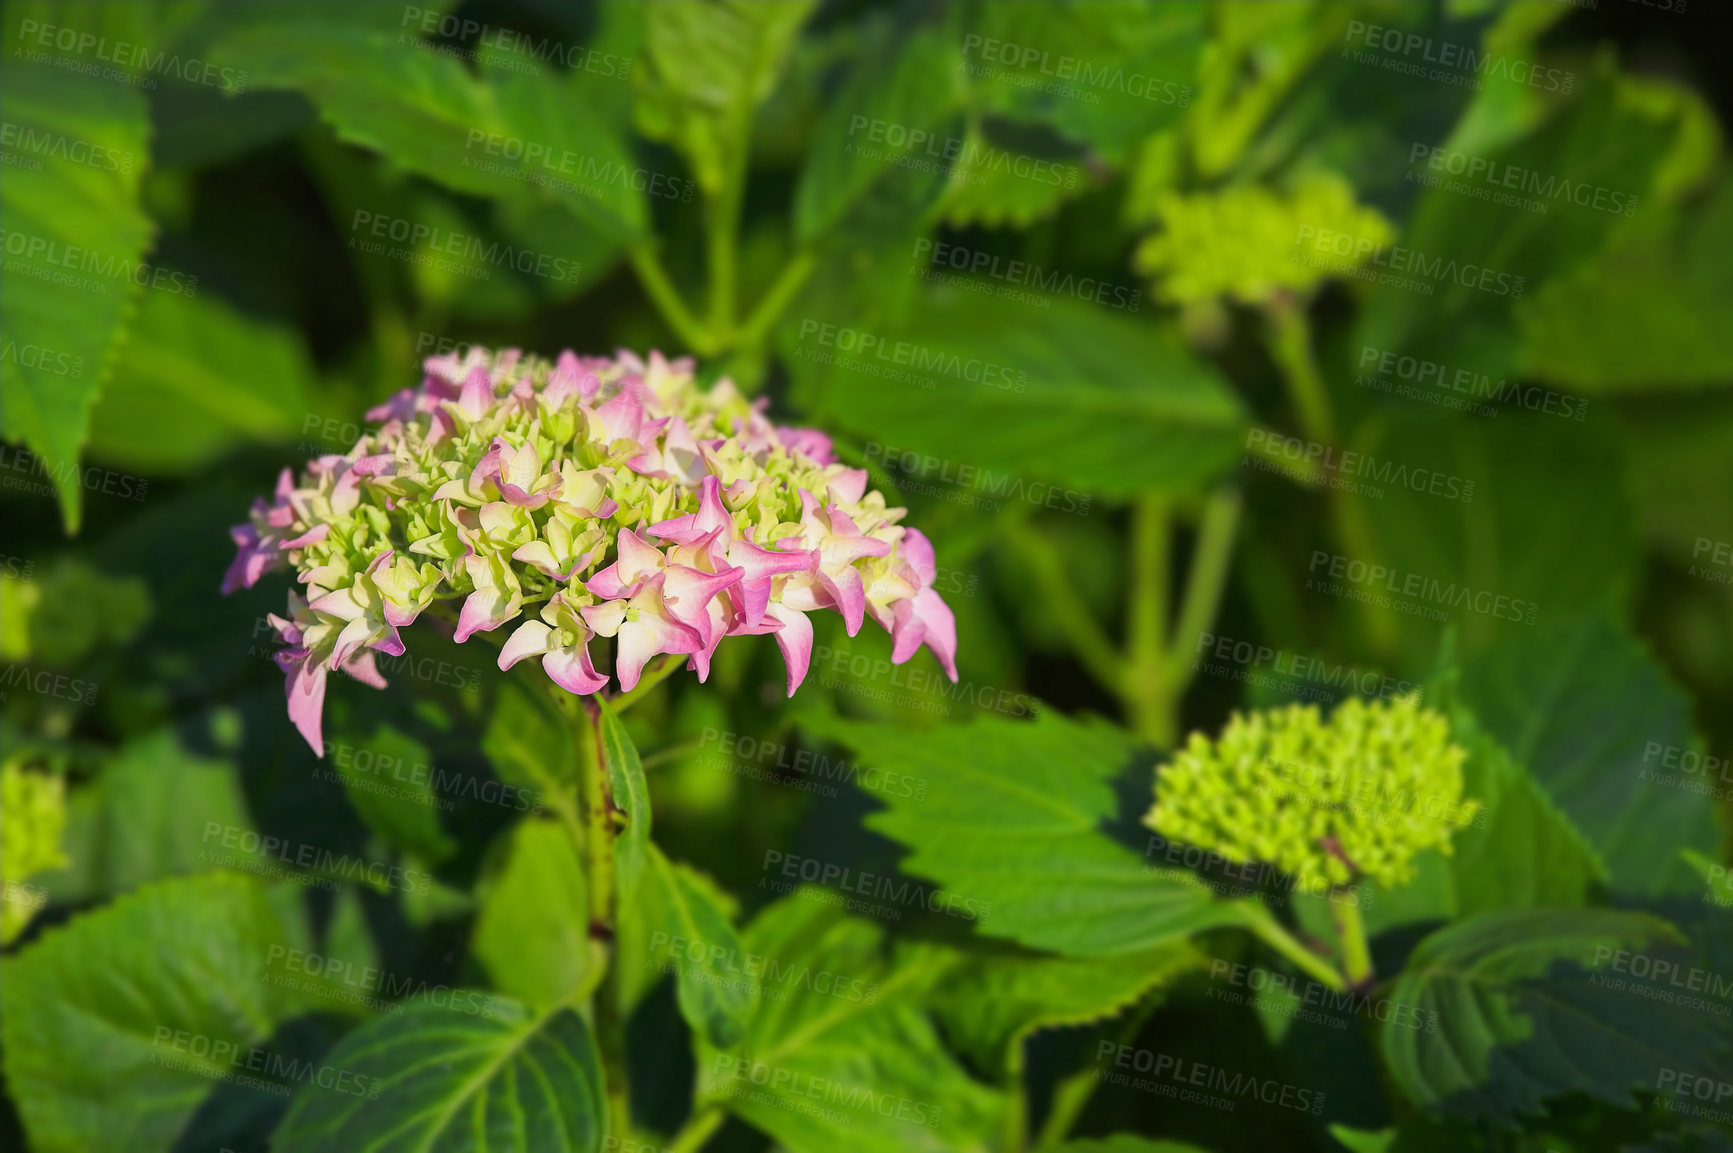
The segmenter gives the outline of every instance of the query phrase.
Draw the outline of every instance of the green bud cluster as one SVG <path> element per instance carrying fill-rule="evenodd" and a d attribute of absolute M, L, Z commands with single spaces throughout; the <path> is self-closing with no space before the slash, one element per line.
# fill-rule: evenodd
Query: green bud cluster
<path fill-rule="evenodd" d="M 0 887 L 6 888 L 5 899 L 0 905 L 0 943 L 10 942 L 28 923 L 38 908 L 32 889 L 21 884 L 31 875 L 68 864 L 61 847 L 66 814 L 63 780 L 56 775 L 27 771 L 14 761 L 0 767 Z"/>
<path fill-rule="evenodd" d="M 1427 848 L 1450 854 L 1452 831 L 1472 822 L 1479 803 L 1462 797 L 1464 751 L 1451 742 L 1448 721 L 1438 713 L 1421 708 L 1413 696 L 1387 702 L 1350 698 L 1325 721 L 1312 705 L 1234 715 L 1215 741 L 1198 733 L 1157 772 L 1155 803 L 1144 822 L 1167 838 L 1215 851 L 1235 863 L 1266 862 L 1309 886 L 1347 884 L 1363 877 L 1385 888 L 1401 885 L 1414 877 L 1413 858 Z"/>

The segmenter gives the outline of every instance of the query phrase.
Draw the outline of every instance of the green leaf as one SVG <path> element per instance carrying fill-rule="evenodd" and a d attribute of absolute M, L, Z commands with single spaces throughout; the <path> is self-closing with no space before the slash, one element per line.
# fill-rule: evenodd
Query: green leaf
<path fill-rule="evenodd" d="M 1054 1148 L 1054 1153 L 1209 1153 L 1203 1147 L 1187 1143 L 1165 1140 L 1155 1140 L 1135 1135 L 1122 1133 L 1103 1138 L 1072 1141 Z"/>
<path fill-rule="evenodd" d="M 486 968 L 496 988 L 535 1009 L 559 1003 L 579 985 L 590 967 L 587 890 L 581 861 L 566 828 L 556 821 L 527 818 L 512 828 L 505 867 L 486 886 L 471 942 L 471 952 Z"/>
<path fill-rule="evenodd" d="M 687 158 L 702 189 L 713 196 L 725 187 L 729 171 L 745 168 L 754 111 L 775 89 L 791 46 L 816 0 L 664 0 L 645 10 L 649 81 L 638 88 L 637 125 L 649 138 L 670 142 Z"/>
<path fill-rule="evenodd" d="M 1203 954 L 1183 940 L 1105 958 L 1077 959 L 1025 953 L 1013 950 L 973 953 L 951 969 L 936 990 L 932 1005 L 948 1041 L 978 1068 L 1002 1077 L 1012 1072 L 1006 1056 L 1040 1029 L 1092 1024 L 1113 1017 L 1158 986 L 1203 963 Z"/>
<path fill-rule="evenodd" d="M 628 824 L 615 841 L 615 866 L 619 909 L 631 908 L 644 869 L 651 828 L 651 812 L 648 788 L 639 754 L 617 713 L 607 702 L 601 703 L 600 738 L 614 805 L 625 812 Z"/>
<path fill-rule="evenodd" d="M 302 995 L 267 980 L 266 961 L 271 947 L 305 947 L 304 927 L 288 922 L 260 882 L 233 874 L 210 874 L 159 882 L 48 931 L 17 955 L 0 962 L 0 1022 L 6 1079 L 33 1148 L 40 1153 L 144 1153 L 168 1150 L 221 1078 L 244 1071 L 249 1049 L 311 1006 Z"/>
<path fill-rule="evenodd" d="M 573 212 L 609 235 L 637 239 L 648 231 L 648 207 L 631 180 L 636 165 L 608 127 L 567 95 L 553 76 L 504 71 L 477 78 L 459 61 L 401 36 L 352 28 L 330 29 L 289 25 L 248 30 L 221 43 L 215 55 L 224 63 L 249 70 L 254 88 L 292 88 L 307 93 L 344 140 L 380 153 L 404 169 L 463 193 L 511 199 L 528 193 Z M 364 221 L 352 239 L 369 239 L 374 221 Z"/>
<path fill-rule="evenodd" d="M 1347 446 L 1364 453 L 1358 480 L 1378 489 L 1383 498 L 1361 501 L 1375 541 L 1372 560 L 1386 567 L 1389 575 L 1355 585 L 1342 579 L 1328 543 L 1315 543 L 1307 561 L 1306 598 L 1327 605 L 1334 599 L 1318 587 L 1334 583 L 1392 601 L 1372 609 L 1397 637 L 1400 651 L 1417 666 L 1434 659 L 1442 623 L 1455 624 L 1464 652 L 1474 654 L 1494 644 L 1521 645 L 1548 622 L 1621 602 L 1633 583 L 1637 562 L 1626 488 L 1620 476 L 1619 444 L 1605 423 L 1502 411 L 1495 419 L 1426 419 L 1419 416 L 1367 422 Z M 1517 747 L 1510 747 L 1517 759 L 1537 769 Z M 1597 531 L 1584 534 L 1581 525 L 1593 522 Z"/>
<path fill-rule="evenodd" d="M 987 227 L 1012 227 L 1023 229 L 1057 212 L 1062 205 L 1090 188 L 1082 164 L 1086 157 L 1049 148 L 1029 149 L 1005 140 L 976 123 L 966 131 L 957 156 L 949 171 L 947 185 L 940 211 L 947 225 L 955 229 L 978 223 Z"/>
<path fill-rule="evenodd" d="M 883 929 L 822 901 L 823 892 L 807 888 L 761 911 L 743 937 L 744 956 L 759 958 L 768 988 L 756 1002 L 739 1045 L 727 1052 L 700 1047 L 698 1099 L 701 1104 L 719 1104 L 775 1138 L 789 1153 L 824 1153 L 842 1148 L 863 1153 L 980 1149 L 1003 1106 L 1001 1095 L 971 1079 L 947 1052 L 918 1002 L 947 971 L 954 955 L 949 950 L 917 946 L 886 957 Z"/>
<path fill-rule="evenodd" d="M 893 184 L 906 195 L 897 198 L 909 220 L 919 220 L 945 187 L 939 162 L 960 127 L 960 98 L 951 46 L 936 30 L 922 28 L 898 42 L 883 34 L 874 40 L 826 108 L 808 148 L 795 198 L 795 232 L 801 241 L 810 242 L 858 209 L 876 187 Z M 914 133 L 926 133 L 925 144 L 912 144 Z M 893 124 L 899 144 L 891 144 Z M 937 148 L 938 157 L 924 155 Z"/>
<path fill-rule="evenodd" d="M 335 743 L 327 742 L 328 761 L 343 782 L 350 803 L 368 827 L 390 844 L 438 863 L 452 855 L 460 845 L 443 827 L 440 818 L 442 807 L 451 805 L 436 794 L 431 781 L 434 755 L 427 747 L 387 722 L 367 731 L 353 727 L 357 712 L 346 700 L 333 710 Z"/>
<path fill-rule="evenodd" d="M 624 1001 L 629 1009 L 644 989 L 645 974 L 673 970 L 680 1013 L 697 1035 L 713 1045 L 727 1048 L 739 1039 L 754 993 L 754 986 L 735 969 L 743 955 L 739 935 L 730 920 L 725 897 L 709 880 L 687 866 L 670 861 L 653 843 L 646 843 L 645 866 L 637 898 L 622 930 L 635 938 L 621 954 L 644 958 L 642 970 L 622 979 L 634 983 L 625 990 Z M 682 941 L 692 948 L 691 954 L 681 949 Z"/>
<path fill-rule="evenodd" d="M 312 371 L 299 337 L 283 326 L 252 320 L 215 297 L 150 292 L 141 303 L 125 352 L 92 415 L 91 451 L 116 465 L 163 474 L 192 473 L 238 444 L 285 442 L 299 432 L 308 410 Z"/>
<path fill-rule="evenodd" d="M 1580 832 L 1527 773 L 1498 742 L 1476 730 L 1460 715 L 1452 724 L 1452 739 L 1470 752 L 1464 768 L 1464 796 L 1478 799 L 1484 808 L 1472 827 L 1456 834 L 1450 866 L 1455 892 L 1455 917 L 1506 908 L 1581 907 L 1606 879 L 1606 868 Z"/>
<path fill-rule="evenodd" d="M 957 492 L 991 507 L 1025 503 L 1087 513 L 1093 498 L 1120 498 L 1148 489 L 1190 486 L 1231 465 L 1243 440 L 1245 410 L 1218 371 L 1186 350 L 1167 330 L 1055 295 L 1051 308 L 1029 309 L 1008 325 L 1004 303 L 973 294 L 941 289 L 923 298 L 908 325 L 892 333 L 867 333 L 881 342 L 863 351 L 861 330 L 827 333 L 820 318 L 803 318 L 787 349 L 792 373 L 808 376 L 816 404 L 864 438 L 945 460 L 950 477 L 968 476 Z"/>
<path fill-rule="evenodd" d="M 889 807 L 866 818 L 869 826 L 912 848 L 901 864 L 906 871 L 935 880 L 967 907 L 982 910 L 976 930 L 1035 948 L 1086 957 L 1138 952 L 1208 927 L 1240 920 L 1233 906 L 1212 901 L 1208 889 L 1192 881 L 1153 876 L 1143 856 L 1102 832 L 1119 811 L 1112 781 L 1133 753 L 1130 737 L 1104 723 L 1080 723 L 1044 710 L 1032 723 L 990 718 L 925 731 L 812 716 L 802 725 L 857 750 L 864 762 L 928 779 L 925 798 L 882 796 Z"/>
<path fill-rule="evenodd" d="M 1690 702 L 1638 642 L 1606 618 L 1590 617 L 1559 621 L 1529 637 L 1514 638 L 1464 666 L 1460 695 L 1484 727 L 1524 765 L 1605 859 L 1614 890 L 1640 896 L 1691 891 L 1690 872 L 1678 862 L 1681 847 L 1712 852 L 1717 842 L 1712 803 L 1698 793 L 1670 786 L 1658 750 L 1693 747 Z"/>
<path fill-rule="evenodd" d="M 44 875 L 39 881 L 55 901 L 70 902 L 103 898 L 171 875 L 209 870 L 207 832 L 211 826 L 254 831 L 234 764 L 188 754 L 171 729 L 163 729 L 132 739 L 122 746 L 94 782 L 73 791 L 69 806 L 69 868 Z"/>
<path fill-rule="evenodd" d="M 16 129 L 22 142 L 41 141 L 41 167 L 9 166 L 0 187 L 0 232 L 7 237 L 0 326 L 0 436 L 25 443 L 44 462 L 58 490 L 68 531 L 77 531 L 81 516 L 80 460 L 93 404 L 113 366 L 138 288 L 153 278 L 143 259 L 152 241 L 152 225 L 137 200 L 142 177 L 149 163 L 149 111 L 142 88 L 93 79 L 44 61 L 26 61 L 24 51 L 57 55 L 17 34 L 0 79 L 0 94 L 9 130 Z M 27 20 L 144 46 L 131 5 L 90 7 L 39 3 L 9 5 L 7 17 L 15 31 Z M 74 163 L 74 153 L 113 162 Z"/>
<path fill-rule="evenodd" d="M 1045 125 L 1089 147 L 1105 159 L 1118 164 L 1139 140 L 1178 121 L 1191 103 L 1200 61 L 1204 58 L 1210 6 L 1202 0 L 1174 0 L 1155 6 L 1107 0 L 1083 0 L 1071 3 L 981 4 L 970 7 L 960 63 L 975 109 L 1026 123 Z"/>
<path fill-rule="evenodd" d="M 371 1148 L 437 1149 L 460 1153 L 591 1153 L 602 1148 L 604 1126 L 603 1077 L 591 1032 L 581 1016 L 569 1008 L 556 1008 L 534 1015 L 519 1004 L 486 996 L 487 1012 L 472 1014 L 424 1001 L 410 1002 L 401 1012 L 378 1017 L 351 1033 L 324 1058 L 325 1064 L 371 1080 L 377 1096 L 346 1095 L 309 1088 L 298 1094 L 274 1139 L 272 1148 L 282 1153 Z M 467 995 L 460 991 L 451 994 L 454 1002 Z"/>
<path fill-rule="evenodd" d="M 1603 909 L 1511 910 L 1486 913 L 1449 926 L 1423 940 L 1391 993 L 1392 1001 L 1439 1014 L 1440 1027 L 1434 1033 L 1391 1022 L 1382 1028 L 1382 1043 L 1389 1070 L 1407 1097 L 1431 1113 L 1489 1119 L 1509 1129 L 1523 1116 L 1541 1113 L 1545 1100 L 1577 1091 L 1624 1108 L 1636 1107 L 1631 1089 L 1653 1090 L 1661 1068 L 1715 1068 L 1726 1028 L 1699 1011 L 1656 996 L 1642 981 L 1602 971 L 1619 950 L 1653 947 L 1677 936 L 1669 925 L 1646 915 Z"/>
<path fill-rule="evenodd" d="M 531 690 L 521 679 L 499 679 L 482 740 L 482 749 L 503 781 L 540 794 L 547 805 L 567 793 L 571 785 L 575 754 L 571 729 L 547 702 L 544 696 Z"/>
<path fill-rule="evenodd" d="M 1733 349 L 1717 336 L 1725 317 L 1733 313 L 1733 266 L 1723 257 L 1733 249 L 1733 181 L 1723 180 L 1704 206 L 1690 214 L 1663 206 L 1645 212 L 1620 229 L 1596 259 L 1548 286 L 1516 309 L 1523 334 L 1520 369 L 1526 375 L 1591 395 L 1615 395 L 1667 389 L 1721 386 L 1733 379 Z"/>

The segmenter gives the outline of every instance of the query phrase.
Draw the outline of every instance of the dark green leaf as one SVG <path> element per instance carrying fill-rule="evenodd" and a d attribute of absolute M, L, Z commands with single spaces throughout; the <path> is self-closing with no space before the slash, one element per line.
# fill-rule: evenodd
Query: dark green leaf
<path fill-rule="evenodd" d="M 535 1009 L 559 1003 L 580 983 L 591 965 L 587 891 L 581 861 L 565 826 L 556 821 L 527 818 L 512 829 L 505 866 L 485 889 L 471 942 L 471 953 L 485 966 L 496 988 Z"/>
<path fill-rule="evenodd" d="M 644 869 L 651 828 L 650 799 L 641 761 L 637 750 L 615 710 L 604 701 L 601 706 L 599 733 L 614 806 L 626 812 L 627 824 L 615 841 L 615 860 L 618 904 L 621 909 L 631 908 Z"/>
<path fill-rule="evenodd" d="M 673 971 L 680 1012 L 696 1034 L 714 1046 L 727 1047 L 737 1042 L 756 989 L 737 969 L 743 955 L 739 935 L 730 920 L 724 897 L 707 878 L 686 866 L 669 861 L 653 843 L 646 843 L 645 866 L 635 902 L 621 931 L 634 935 L 634 942 L 622 948 L 622 956 L 641 957 L 646 971 L 622 977 L 627 982 L 642 982 L 651 973 Z M 642 986 L 627 990 L 625 1001 L 629 1008 Z"/>
<path fill-rule="evenodd" d="M 1431 1112 L 1490 1120 L 1511 1128 L 1521 1116 L 1540 1113 L 1545 1100 L 1576 1091 L 1625 1108 L 1633 1107 L 1632 1089 L 1654 1090 L 1660 1069 L 1713 1068 L 1726 1040 L 1724 1025 L 1632 978 L 1610 972 L 1608 962 L 1623 950 L 1660 946 L 1676 935 L 1669 925 L 1645 915 L 1602 909 L 1512 910 L 1482 914 L 1439 931 L 1420 943 L 1391 994 L 1392 1001 L 1417 1007 L 1423 1018 L 1436 1011 L 1440 1024 L 1436 1033 L 1387 1022 L 1381 1033 L 1390 1073 L 1410 1099 Z"/>
<path fill-rule="evenodd" d="M 323 1059 L 326 1065 L 347 1071 L 371 1088 L 366 1096 L 307 1088 L 298 1095 L 272 1143 L 282 1153 L 371 1148 L 437 1149 L 460 1153 L 590 1153 L 601 1149 L 605 1125 L 603 1076 L 589 1027 L 572 1008 L 556 1008 L 537 1014 L 504 999 L 458 989 L 447 1005 L 412 1001 L 402 1011 L 378 1017 L 352 1033 Z M 483 1012 L 459 1011 L 459 1003 L 482 1006 Z"/>

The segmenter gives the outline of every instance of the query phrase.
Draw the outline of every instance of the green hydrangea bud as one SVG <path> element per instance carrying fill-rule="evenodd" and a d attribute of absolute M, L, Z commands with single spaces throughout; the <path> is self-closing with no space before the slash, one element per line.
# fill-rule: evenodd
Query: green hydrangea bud
<path fill-rule="evenodd" d="M 38 908 L 34 890 L 21 884 L 28 876 L 68 864 L 60 845 L 66 817 L 63 781 L 58 776 L 26 771 L 14 762 L 0 767 L 0 887 L 4 888 L 4 901 L 0 903 L 0 944 L 10 942 L 28 923 Z"/>
<path fill-rule="evenodd" d="M 1239 185 L 1196 195 L 1164 194 L 1151 212 L 1162 229 L 1144 240 L 1135 255 L 1137 269 L 1156 278 L 1159 296 L 1172 304 L 1192 305 L 1226 296 L 1248 305 L 1264 304 L 1283 291 L 1306 295 L 1338 271 L 1360 263 L 1373 248 L 1390 243 L 1395 234 L 1392 225 L 1375 210 L 1357 204 L 1350 184 L 1332 173 L 1316 172 L 1300 178 L 1286 196 L 1257 185 Z M 1329 247 L 1317 253 L 1312 246 L 1320 237 L 1348 237 L 1346 256 Z M 1327 257 L 1307 263 L 1302 256 Z"/>
<path fill-rule="evenodd" d="M 1236 863 L 1264 862 L 1291 874 L 1307 888 L 1347 884 L 1362 877 L 1389 888 L 1412 879 L 1414 855 L 1428 848 L 1451 852 L 1451 832 L 1472 822 L 1479 802 L 1462 799 L 1464 750 L 1451 743 L 1447 719 L 1406 696 L 1390 702 L 1349 699 L 1326 722 L 1312 705 L 1234 715 L 1216 740 L 1197 733 L 1157 774 L 1156 802 L 1144 822 L 1165 837 L 1216 852 Z"/>

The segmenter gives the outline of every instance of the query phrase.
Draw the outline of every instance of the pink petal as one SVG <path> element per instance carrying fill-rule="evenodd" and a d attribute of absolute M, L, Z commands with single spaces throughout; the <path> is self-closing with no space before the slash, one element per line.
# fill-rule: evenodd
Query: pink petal
<path fill-rule="evenodd" d="M 527 620 L 517 628 L 503 646 L 497 662 L 500 670 L 507 670 L 526 657 L 547 652 L 547 640 L 552 631 L 546 624 L 537 620 Z"/>
<path fill-rule="evenodd" d="M 306 650 L 287 650 L 276 654 L 276 659 L 287 675 L 285 688 L 288 702 L 288 714 L 292 722 L 317 755 L 324 756 L 322 736 L 322 711 L 326 685 L 327 672 L 323 665 L 315 666 Z"/>
<path fill-rule="evenodd" d="M 385 678 L 378 670 L 372 650 L 361 649 L 341 666 L 342 671 L 364 684 L 376 689 L 383 689 L 388 686 Z"/>
<path fill-rule="evenodd" d="M 577 695 L 586 695 L 594 693 L 607 686 L 608 678 L 597 673 L 592 664 L 586 642 L 575 651 L 558 650 L 547 653 L 543 658 L 543 667 L 550 679 L 568 691 Z"/>
<path fill-rule="evenodd" d="M 805 614 L 780 603 L 773 603 L 766 609 L 766 618 L 775 621 L 781 626 L 774 635 L 787 667 L 788 696 L 792 697 L 808 673 L 813 643 L 813 629 Z"/>
<path fill-rule="evenodd" d="M 828 569 L 820 569 L 816 577 L 820 584 L 830 596 L 834 606 L 844 617 L 847 634 L 852 637 L 858 633 L 864 618 L 865 602 L 864 588 L 859 572 L 849 564 Z"/>

